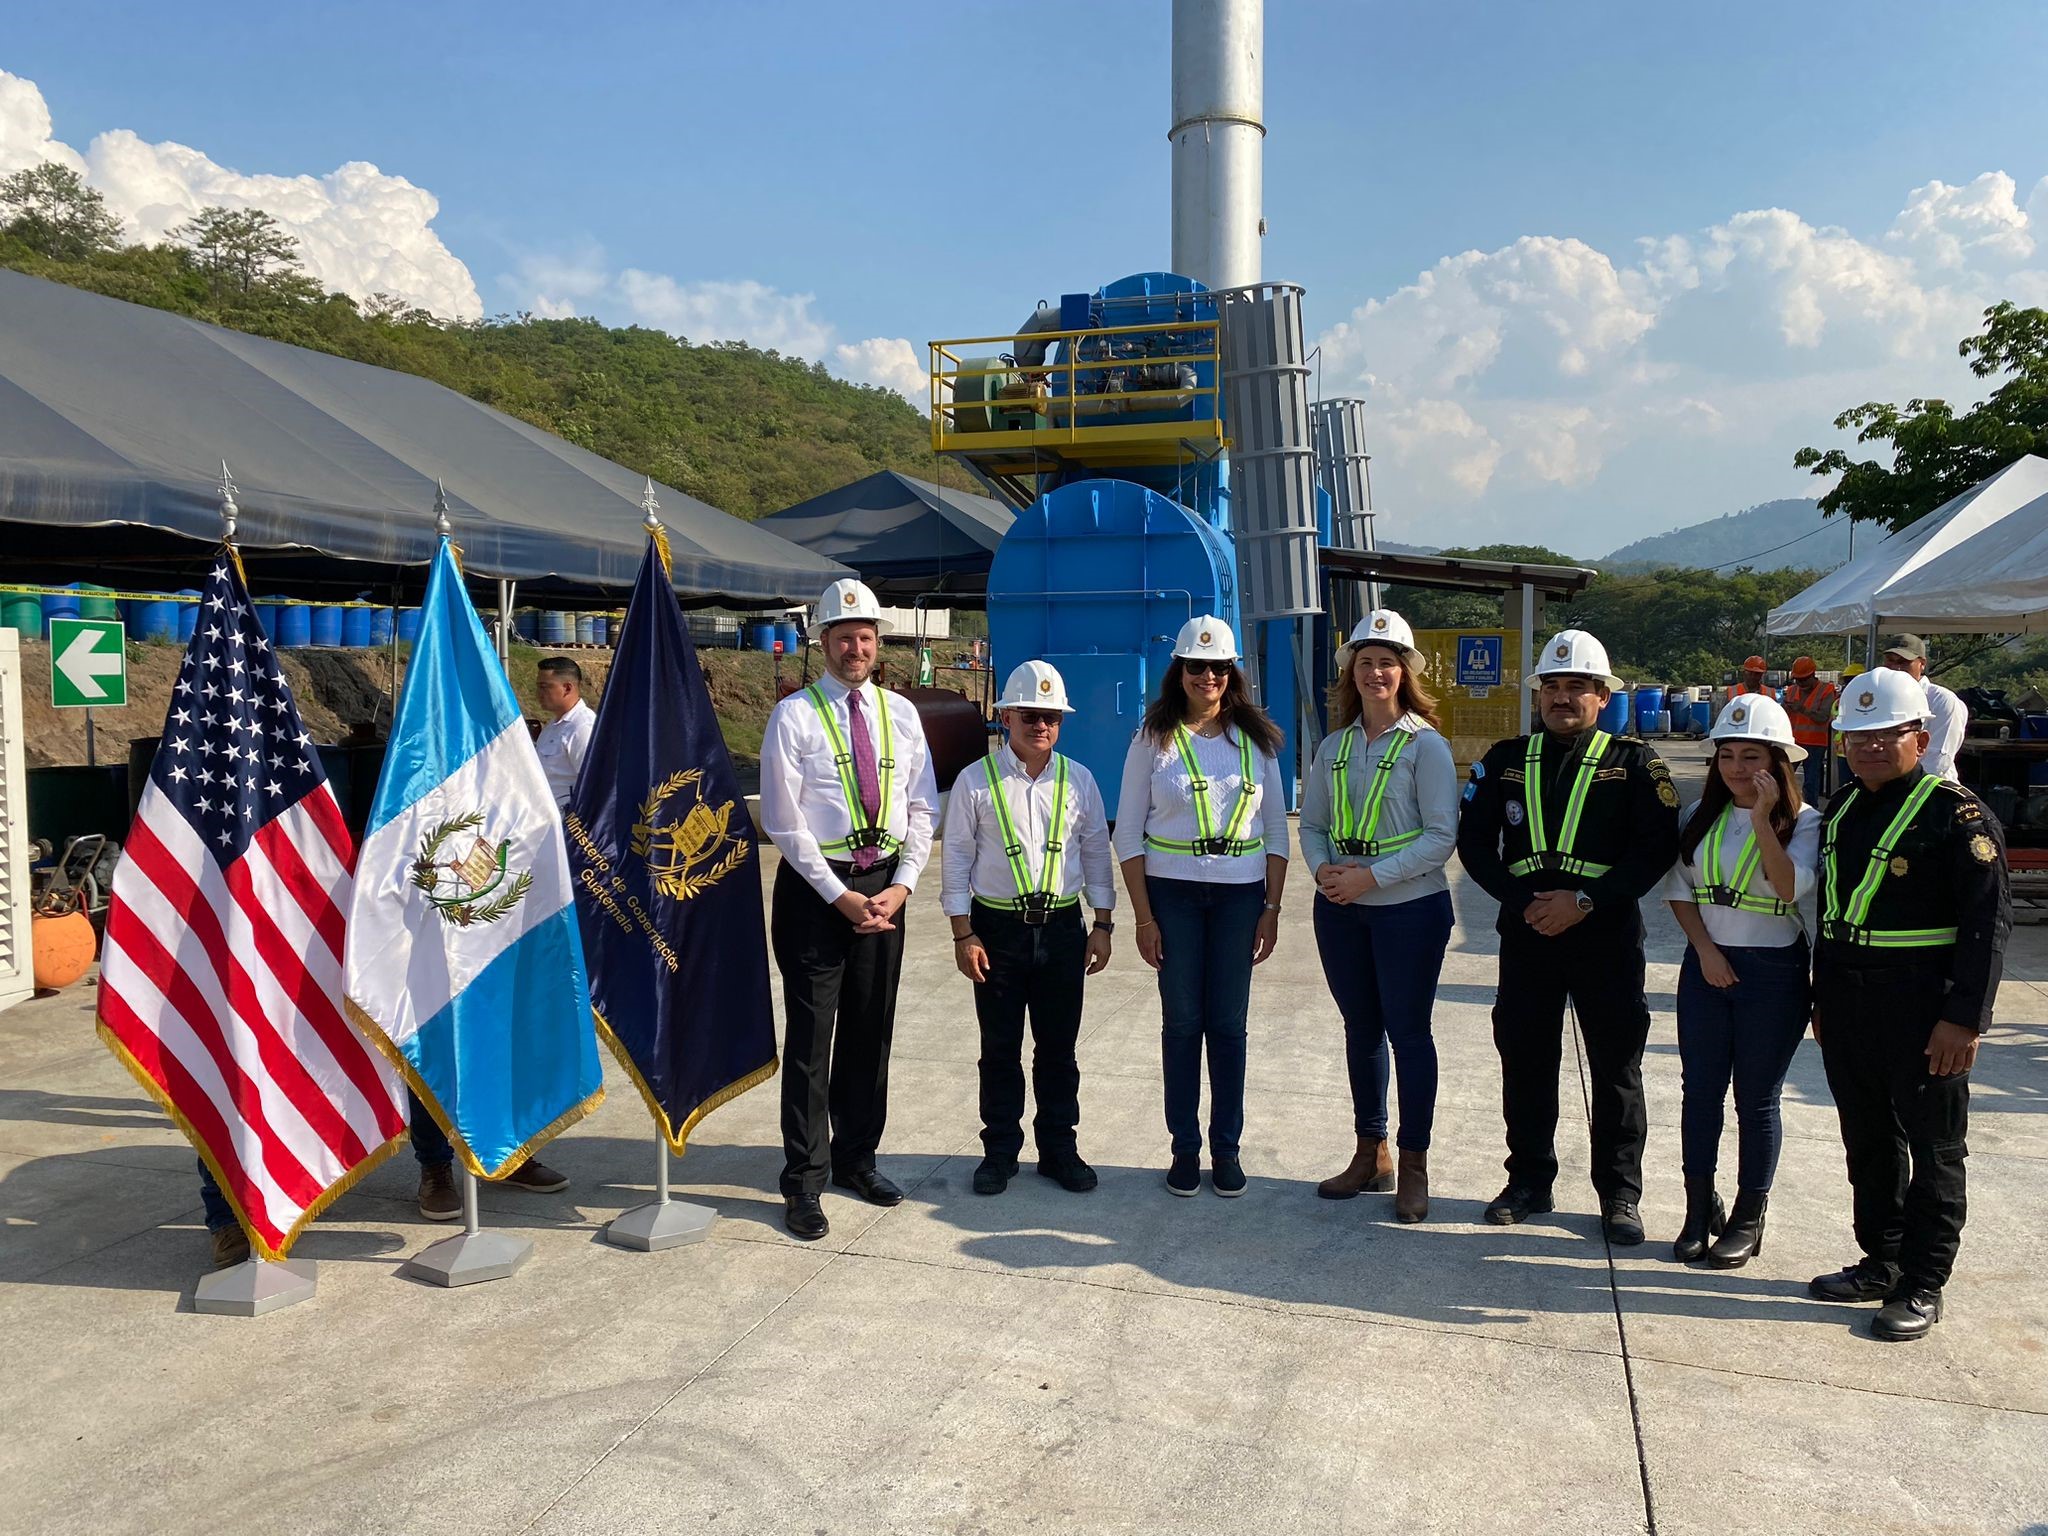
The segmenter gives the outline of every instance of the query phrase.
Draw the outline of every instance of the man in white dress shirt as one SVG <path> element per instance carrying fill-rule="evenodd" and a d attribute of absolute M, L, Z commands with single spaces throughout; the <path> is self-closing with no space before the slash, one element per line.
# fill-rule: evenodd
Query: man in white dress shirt
<path fill-rule="evenodd" d="M 1040 1173 L 1076 1193 L 1095 1188 L 1098 1176 L 1077 1153 L 1079 1073 L 1076 1052 L 1085 978 L 1107 967 L 1111 952 L 1114 875 L 1105 807 L 1089 769 L 1055 752 L 1063 715 L 1072 711 L 1061 676 L 1050 664 L 1030 660 L 1011 672 L 997 708 L 1009 738 L 956 780 L 948 802 L 942 842 L 943 907 L 952 925 L 956 965 L 973 983 L 981 1040 L 980 1099 L 985 1155 L 972 1177 L 976 1194 L 998 1195 L 1016 1173 L 1023 1144 L 1023 1043 L 1027 1011 L 1033 1043 L 1032 1087 L 1037 1109 L 1032 1126 Z M 1083 928 L 1082 900 L 1095 912 L 1092 927 Z"/>
<path fill-rule="evenodd" d="M 1925 640 L 1917 635 L 1902 635 L 1883 653 L 1884 667 L 1907 672 L 1923 685 L 1929 709 L 1924 725 L 1929 739 L 1919 764 L 1930 775 L 1959 782 L 1955 764 L 1957 753 L 1965 737 L 1969 711 L 1956 693 L 1925 676 L 1929 653 Z"/>
<path fill-rule="evenodd" d="M 784 984 L 786 1025 L 782 1069 L 785 1225 L 799 1239 L 816 1240 L 830 1230 L 820 1202 L 826 1179 L 875 1205 L 897 1205 L 903 1192 L 875 1168 L 886 1115 L 888 1066 L 903 945 L 903 908 L 930 856 L 937 794 L 929 753 L 915 706 L 873 682 L 880 635 L 886 631 L 875 596 L 864 583 L 837 582 L 821 598 L 814 626 L 827 671 L 818 682 L 776 704 L 765 729 L 761 758 L 761 827 L 782 852 L 771 908 L 771 944 Z"/>
<path fill-rule="evenodd" d="M 579 665 L 567 656 L 544 657 L 537 669 L 536 700 L 549 718 L 535 741 L 550 790 L 559 808 L 566 809 L 595 725 L 595 713 L 581 698 L 582 673 Z"/>

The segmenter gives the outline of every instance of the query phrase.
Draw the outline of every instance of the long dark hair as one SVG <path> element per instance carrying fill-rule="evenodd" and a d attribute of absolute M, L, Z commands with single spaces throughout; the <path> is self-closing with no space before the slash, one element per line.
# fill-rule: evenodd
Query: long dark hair
<path fill-rule="evenodd" d="M 1277 756 L 1284 740 L 1282 731 L 1261 707 L 1252 700 L 1242 670 L 1233 663 L 1228 675 L 1219 713 L 1224 722 L 1252 742 L 1264 755 Z M 1162 748 L 1173 742 L 1174 730 L 1184 722 L 1188 705 L 1182 660 L 1176 656 L 1168 668 L 1157 696 L 1147 707 L 1141 728 Z"/>
<path fill-rule="evenodd" d="M 1710 759 L 1704 792 L 1696 810 L 1681 832 L 1680 857 L 1683 862 L 1692 863 L 1699 846 L 1726 806 L 1733 804 L 1733 795 L 1719 771 L 1719 743 L 1715 743 L 1715 753 Z M 1788 844 L 1802 803 L 1798 779 L 1792 772 L 1789 757 L 1783 747 L 1775 743 L 1765 743 L 1770 753 L 1773 778 L 1777 781 L 1780 799 L 1771 814 L 1770 824 L 1782 845 Z"/>

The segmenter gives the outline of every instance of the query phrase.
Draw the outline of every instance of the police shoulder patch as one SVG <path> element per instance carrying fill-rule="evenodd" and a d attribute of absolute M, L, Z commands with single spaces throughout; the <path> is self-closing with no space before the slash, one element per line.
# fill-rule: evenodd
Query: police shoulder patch
<path fill-rule="evenodd" d="M 1989 835 L 1981 832 L 1972 836 L 1969 841 L 1969 849 L 1973 858 L 1981 864 L 1990 865 L 1997 862 L 1997 852 L 1995 843 Z"/>
<path fill-rule="evenodd" d="M 1657 783 L 1657 794 L 1660 802 L 1669 808 L 1675 809 L 1679 804 L 1679 797 L 1674 787 L 1667 777 Z"/>

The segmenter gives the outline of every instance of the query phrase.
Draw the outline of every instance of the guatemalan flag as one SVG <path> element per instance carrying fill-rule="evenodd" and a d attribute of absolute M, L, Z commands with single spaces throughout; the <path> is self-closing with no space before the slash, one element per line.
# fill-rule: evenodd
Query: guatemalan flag
<path fill-rule="evenodd" d="M 487 1179 L 506 1174 L 603 1099 L 601 1073 L 561 822 L 515 697 L 466 591 L 446 538 L 435 559 L 357 871 L 347 934 L 346 985 L 351 1016 L 392 1058 L 448 1135 L 468 1171 Z"/>

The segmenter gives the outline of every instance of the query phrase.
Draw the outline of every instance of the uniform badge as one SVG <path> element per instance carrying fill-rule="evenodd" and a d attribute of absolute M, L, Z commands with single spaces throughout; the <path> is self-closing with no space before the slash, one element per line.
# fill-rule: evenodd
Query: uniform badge
<path fill-rule="evenodd" d="M 1969 840 L 1969 852 L 1979 863 L 1990 865 L 1997 861 L 1996 845 L 1988 834 L 1978 833 Z"/>
<path fill-rule="evenodd" d="M 1730 713 L 1731 722 L 1738 725 L 1743 724 L 1747 718 L 1747 710 L 1744 706 L 1738 705 Z"/>
<path fill-rule="evenodd" d="M 1559 643 L 1554 650 L 1554 657 L 1559 660 L 1564 660 L 1568 658 L 1570 651 L 1568 643 Z"/>
<path fill-rule="evenodd" d="M 1510 825 L 1519 827 L 1523 824 L 1525 815 L 1523 805 L 1518 801 L 1510 800 L 1505 803 L 1505 813 L 1506 819 Z"/>
<path fill-rule="evenodd" d="M 1051 694 L 1053 687 L 1051 679 L 1047 678 L 1039 680 L 1039 691 L 1043 694 Z"/>
<path fill-rule="evenodd" d="M 1203 631 L 1198 635 L 1199 643 L 1206 645 L 1212 643 L 1212 634 L 1208 631 Z"/>
<path fill-rule="evenodd" d="M 1874 691 L 1866 690 L 1858 695 L 1858 707 L 1867 709 L 1873 706 L 1875 699 Z"/>
<path fill-rule="evenodd" d="M 1679 804 L 1679 797 L 1672 783 L 1666 779 L 1657 781 L 1657 794 L 1661 803 L 1668 808 L 1676 809 Z"/>
<path fill-rule="evenodd" d="M 1383 616 L 1375 618 L 1373 626 L 1375 630 L 1385 630 L 1387 627 L 1387 619 Z"/>
<path fill-rule="evenodd" d="M 857 601 L 853 587 L 844 587 L 841 592 L 841 605 L 850 605 Z"/>
<path fill-rule="evenodd" d="M 1909 862 L 1904 856 L 1895 856 L 1890 860 L 1889 868 L 1892 875 L 1901 877 L 1907 875 L 1910 867 Z"/>

